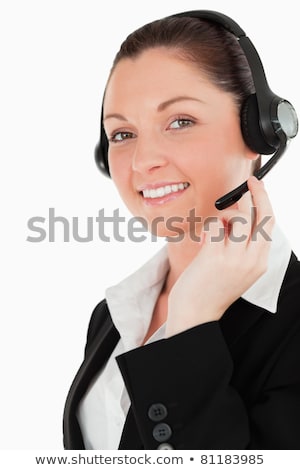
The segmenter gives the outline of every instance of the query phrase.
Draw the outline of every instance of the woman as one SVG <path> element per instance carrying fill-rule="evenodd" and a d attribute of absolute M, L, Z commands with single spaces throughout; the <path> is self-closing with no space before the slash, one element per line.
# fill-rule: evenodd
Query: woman
<path fill-rule="evenodd" d="M 71 449 L 298 449 L 300 440 L 300 321 L 299 309 L 300 267 L 285 238 L 275 223 L 272 208 L 262 182 L 251 176 L 260 164 L 260 155 L 247 144 L 241 130 L 240 115 L 244 101 L 255 92 L 253 80 L 245 55 L 233 34 L 214 22 L 187 16 L 159 20 L 143 27 L 128 37 L 117 55 L 107 84 L 103 105 L 103 124 L 108 141 L 108 165 L 110 174 L 130 212 L 145 219 L 150 230 L 167 239 L 166 247 L 136 273 L 106 291 L 106 297 L 94 310 L 89 327 L 85 359 L 74 381 L 66 403 L 64 421 L 65 448 Z M 220 213 L 215 206 L 215 199 L 246 180 L 249 190 L 239 201 Z"/>

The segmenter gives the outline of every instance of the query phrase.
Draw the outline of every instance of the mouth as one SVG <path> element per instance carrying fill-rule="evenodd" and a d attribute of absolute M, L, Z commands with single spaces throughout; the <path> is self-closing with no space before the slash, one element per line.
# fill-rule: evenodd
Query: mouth
<path fill-rule="evenodd" d="M 187 182 L 182 182 L 178 183 L 174 183 L 151 187 L 151 186 L 142 189 L 139 193 L 143 198 L 147 205 L 152 205 L 163 204 L 169 201 L 173 200 L 182 195 L 182 193 L 191 185 Z"/>

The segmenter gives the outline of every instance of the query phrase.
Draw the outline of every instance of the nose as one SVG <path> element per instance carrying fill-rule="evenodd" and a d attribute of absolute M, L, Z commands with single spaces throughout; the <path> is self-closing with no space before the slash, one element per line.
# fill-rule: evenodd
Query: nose
<path fill-rule="evenodd" d="M 138 136 L 132 158 L 132 170 L 139 173 L 150 173 L 162 167 L 165 167 L 168 163 L 167 153 L 165 149 L 161 138 L 153 133 L 148 132 Z"/>

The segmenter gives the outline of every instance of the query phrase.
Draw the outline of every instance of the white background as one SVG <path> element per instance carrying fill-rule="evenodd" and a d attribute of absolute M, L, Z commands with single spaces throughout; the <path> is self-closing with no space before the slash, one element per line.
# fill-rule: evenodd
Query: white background
<path fill-rule="evenodd" d="M 136 268 L 160 247 L 160 243 L 105 243 L 96 238 L 91 243 L 62 242 L 62 231 L 57 230 L 57 240 L 53 242 L 29 243 L 27 221 L 34 216 L 48 217 L 48 209 L 53 206 L 56 214 L 67 218 L 78 217 L 83 237 L 88 216 L 95 218 L 103 207 L 107 215 L 120 206 L 120 214 L 128 215 L 111 182 L 97 171 L 93 158 L 94 147 L 98 138 L 100 104 L 104 86 L 113 58 L 121 42 L 132 30 L 149 21 L 169 14 L 192 9 L 215 9 L 230 15 L 244 28 L 260 53 L 272 90 L 288 100 L 300 111 L 299 70 L 299 19 L 294 0 L 266 2 L 255 0 L 244 2 L 237 0 L 179 0 L 146 2 L 111 0 L 106 3 L 102 0 L 11 0 L 0 3 L 1 85 L 0 91 L 1 135 L 1 295 L 0 357 L 1 361 L 0 426 L 0 445 L 2 449 L 62 449 L 62 412 L 67 391 L 82 358 L 87 326 L 92 309 L 103 296 L 106 287 L 117 282 Z M 283 159 L 265 180 L 277 217 L 296 253 L 300 253 L 298 222 L 300 137 L 291 144 Z"/>

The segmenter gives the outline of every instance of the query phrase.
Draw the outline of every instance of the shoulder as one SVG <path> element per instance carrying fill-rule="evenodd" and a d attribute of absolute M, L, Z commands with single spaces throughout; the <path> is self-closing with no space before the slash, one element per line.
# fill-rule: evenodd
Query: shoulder
<path fill-rule="evenodd" d="M 297 335 L 300 340 L 300 263 L 294 253 L 292 253 L 289 264 L 284 277 L 278 299 L 277 311 L 274 315 L 268 316 L 268 323 L 269 333 L 274 328 L 282 338 L 288 339 Z"/>
<path fill-rule="evenodd" d="M 299 302 L 300 300 L 300 262 L 294 253 L 292 253 L 290 259 L 289 264 L 284 277 L 279 297 L 279 303 L 289 301 L 290 304 L 293 299 L 298 300 L 295 306 L 300 306 Z"/>

